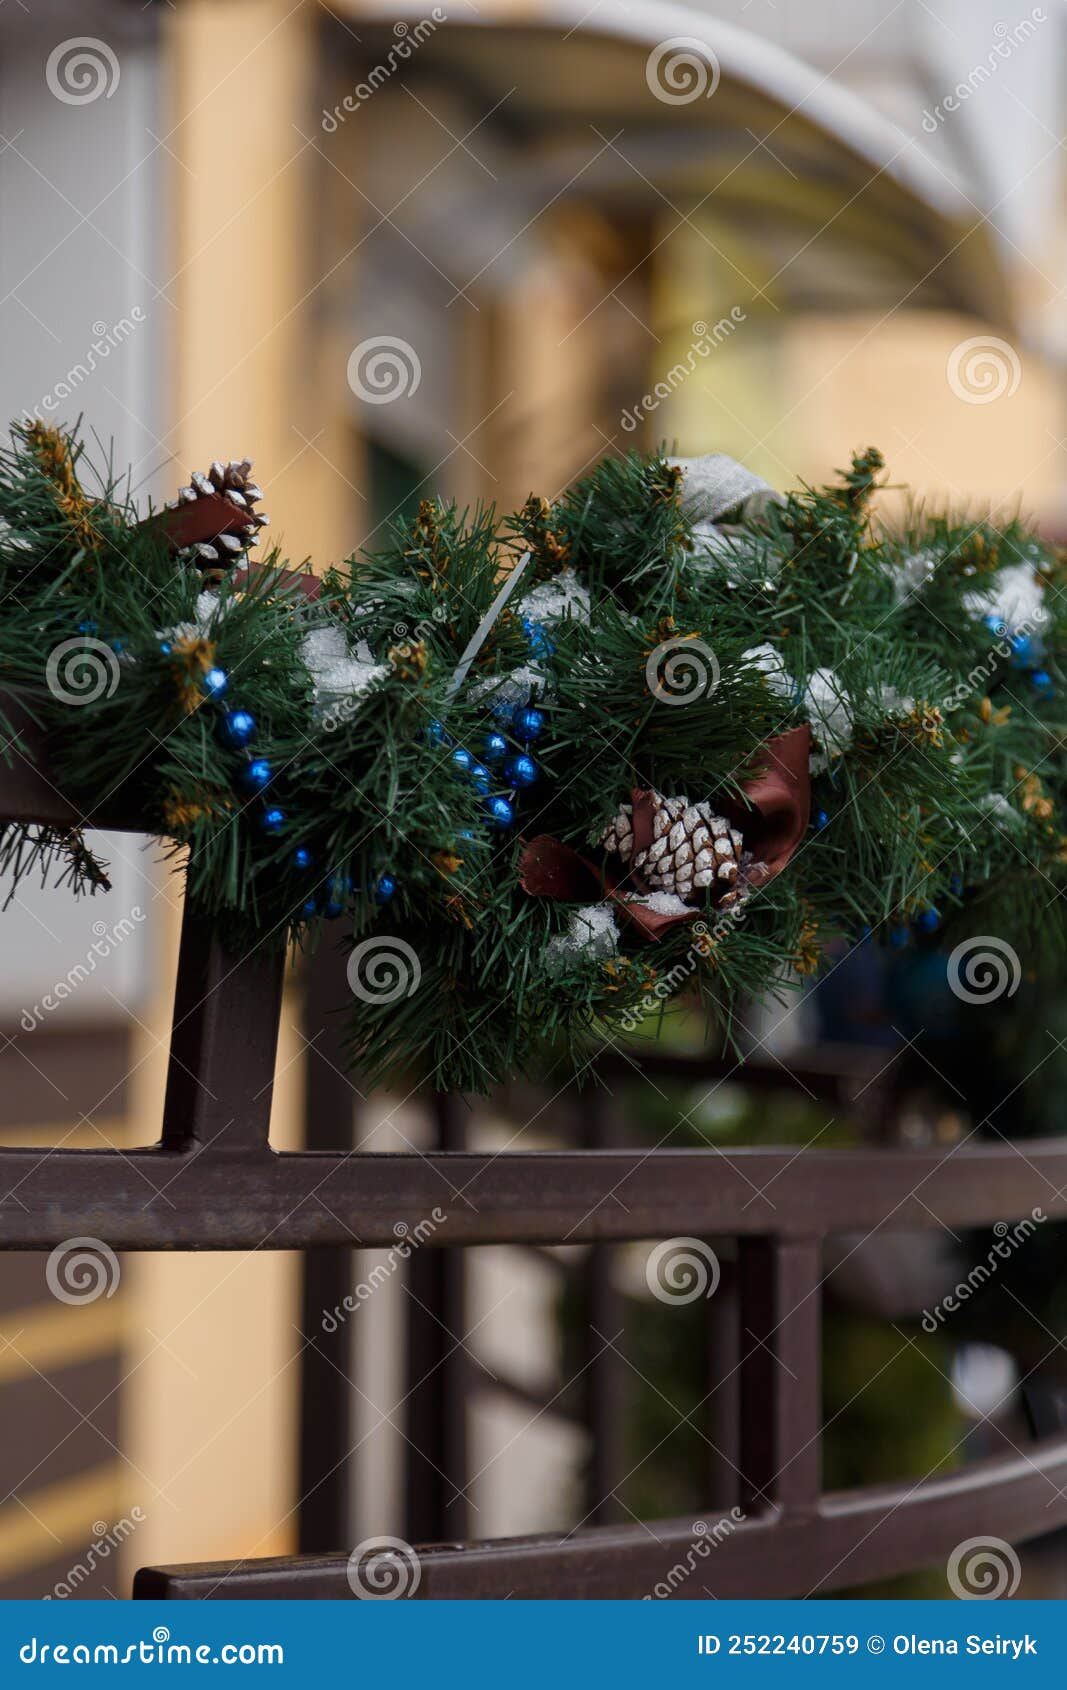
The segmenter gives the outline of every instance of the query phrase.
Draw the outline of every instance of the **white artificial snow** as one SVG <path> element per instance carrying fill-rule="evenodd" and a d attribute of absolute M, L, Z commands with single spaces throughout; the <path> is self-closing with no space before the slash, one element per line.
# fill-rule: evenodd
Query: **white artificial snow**
<path fill-rule="evenodd" d="M 390 672 L 389 665 L 376 663 L 366 641 L 360 639 L 353 654 L 350 650 L 344 630 L 336 625 L 309 630 L 301 642 L 301 655 L 312 681 L 314 704 L 319 711 L 324 711 L 343 702 L 356 700 Z"/>
<path fill-rule="evenodd" d="M 833 756 L 847 749 L 851 742 L 853 725 L 853 715 L 850 703 L 842 686 L 834 671 L 828 668 L 818 668 L 810 676 L 804 695 L 804 706 L 812 726 L 824 750 Z"/>
<path fill-rule="evenodd" d="M 792 698 L 796 691 L 796 683 L 785 667 L 781 653 L 771 643 L 764 643 L 756 647 L 751 648 L 742 654 L 742 661 L 758 669 L 764 676 L 771 691 L 784 698 Z"/>
<path fill-rule="evenodd" d="M 558 972 L 569 962 L 584 958 L 605 960 L 617 954 L 618 934 L 611 904 L 603 903 L 583 907 L 570 913 L 567 933 L 552 937 L 546 948 L 545 960 L 549 969 Z"/>
<path fill-rule="evenodd" d="M 486 700 L 491 707 L 514 708 L 524 706 L 539 699 L 551 699 L 554 695 L 545 672 L 534 664 L 526 664 L 503 676 L 490 676 L 473 684 L 468 691 L 471 701 Z"/>
<path fill-rule="evenodd" d="M 922 591 L 933 577 L 940 561 L 936 553 L 930 550 L 921 550 L 905 557 L 897 564 L 889 568 L 888 572 L 897 604 L 903 604 Z"/>
<path fill-rule="evenodd" d="M 588 623 L 590 619 L 590 598 L 588 590 L 572 568 L 565 567 L 557 575 L 535 587 L 521 602 L 521 614 L 535 621 L 548 624 L 569 618 L 577 622 Z"/>
<path fill-rule="evenodd" d="M 672 916 L 692 913 L 693 906 L 689 905 L 679 895 L 661 891 L 657 891 L 646 894 L 626 894 L 625 903 L 639 905 L 654 913 L 666 916 Z"/>
<path fill-rule="evenodd" d="M 180 623 L 168 629 L 156 631 L 158 639 L 174 644 L 193 639 L 205 639 L 209 637 L 213 626 L 224 617 L 230 607 L 230 601 L 222 601 L 216 593 L 206 590 L 199 593 L 194 604 L 193 620 Z"/>
<path fill-rule="evenodd" d="M 1036 629 L 1044 624 L 1048 616 L 1042 582 L 1032 564 L 1021 562 L 1000 570 L 988 587 L 976 590 L 964 596 L 963 607 L 972 612 L 995 616 L 1011 633 L 1026 624 Z"/>

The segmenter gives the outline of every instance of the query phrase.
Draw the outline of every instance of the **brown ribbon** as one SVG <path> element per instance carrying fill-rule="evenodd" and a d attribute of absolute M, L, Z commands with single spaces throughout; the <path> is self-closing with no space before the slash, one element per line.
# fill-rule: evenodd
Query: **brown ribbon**
<path fill-rule="evenodd" d="M 745 851 L 756 859 L 745 875 L 750 886 L 764 885 L 785 867 L 807 830 L 810 810 L 810 730 L 804 724 L 768 742 L 759 752 L 759 767 L 743 784 L 743 798 L 721 801 L 722 812 L 743 834 Z M 591 902 L 609 898 L 650 942 L 702 914 L 698 909 L 668 915 L 625 900 L 626 891 L 647 892 L 648 888 L 634 871 L 618 876 L 608 867 L 600 869 L 570 847 L 549 835 L 540 835 L 524 845 L 519 862 L 519 882 L 528 894 L 568 902 Z M 635 855 L 652 842 L 653 793 L 637 788 L 631 793 Z"/>

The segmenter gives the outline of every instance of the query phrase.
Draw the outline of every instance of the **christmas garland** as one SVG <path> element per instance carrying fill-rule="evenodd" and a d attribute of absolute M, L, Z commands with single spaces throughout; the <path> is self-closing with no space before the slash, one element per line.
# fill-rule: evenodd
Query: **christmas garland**
<path fill-rule="evenodd" d="M 966 958 L 972 934 L 1034 971 L 1060 964 L 1065 940 L 1064 559 L 1019 522 L 922 514 L 891 531 L 871 515 L 883 459 L 867 450 L 833 486 L 779 495 L 725 457 L 607 459 L 553 504 L 533 497 L 511 518 L 426 500 L 384 548 L 317 575 L 249 557 L 264 521 L 248 461 L 218 463 L 145 521 L 109 472 L 92 483 L 78 439 L 35 423 L 16 427 L 0 468 L 0 727 L 14 746 L 30 721 L 45 735 L 50 775 L 87 816 L 122 809 L 180 849 L 190 897 L 238 946 L 307 946 L 338 916 L 350 946 L 351 1058 L 370 1078 L 474 1090 L 560 1062 L 583 1068 L 608 1041 L 655 1028 L 669 1003 L 696 1000 L 727 1030 L 740 1000 L 778 991 L 820 968 L 829 941 L 943 945 Z M 75 828 L 0 827 L 0 868 L 11 877 L 54 867 L 77 887 L 106 887 L 106 871 Z"/>

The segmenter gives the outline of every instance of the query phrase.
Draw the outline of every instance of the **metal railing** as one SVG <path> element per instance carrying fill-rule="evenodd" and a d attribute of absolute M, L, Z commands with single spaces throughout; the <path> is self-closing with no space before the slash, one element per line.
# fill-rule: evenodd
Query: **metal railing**
<path fill-rule="evenodd" d="M 738 1239 L 738 1264 L 715 1298 L 712 1363 L 719 1386 L 715 1493 L 705 1527 L 735 1504 L 743 1517 L 694 1578 L 677 1583 L 678 1596 L 785 1596 L 838 1589 L 931 1563 L 978 1531 L 1018 1541 L 1067 1523 L 1067 1435 L 911 1484 L 826 1494 L 821 1489 L 820 1333 L 823 1240 L 837 1232 L 971 1226 L 1023 1218 L 1039 1204 L 1048 1218 L 1067 1217 L 1067 1140 L 1029 1142 L 1024 1156 L 1005 1143 L 925 1150 L 613 1149 L 597 1106 L 587 1112 L 586 1149 L 482 1154 L 462 1147 L 461 1122 L 447 1098 L 436 1105 L 436 1143 L 424 1154 L 374 1154 L 322 1143 L 318 1112 L 334 1121 L 344 1103 L 332 1061 L 308 1070 L 309 1150 L 276 1153 L 268 1135 L 284 958 L 228 951 L 211 925 L 187 909 L 183 921 L 161 1142 L 133 1151 L 0 1148 L 0 1248 L 43 1250 L 74 1236 L 97 1236 L 114 1249 L 295 1249 L 309 1251 L 304 1321 L 344 1291 L 353 1237 L 366 1247 L 393 1245 L 396 1216 L 445 1212 L 416 1257 L 420 1302 L 447 1323 L 462 1294 L 461 1249 L 475 1244 L 592 1244 L 587 1289 L 595 1321 L 613 1296 L 603 1246 L 629 1240 L 722 1236 Z M 420 1547 L 419 1597 L 624 1597 L 648 1595 L 688 1555 L 701 1528 L 688 1519 L 628 1525 L 600 1523 L 568 1535 Z M 137 1597 L 350 1597 L 347 1553 L 144 1570 L 134 1582 Z M 328 1448 L 305 1427 L 301 1464 L 305 1542 L 319 1546 L 344 1527 L 329 1475 L 346 1454 L 345 1399 L 335 1357 L 319 1353 L 320 1384 L 329 1378 Z M 462 1491 L 462 1404 L 471 1379 L 443 1363 L 443 1379 L 411 1409 L 442 1473 Z M 48 780 L 41 761 L 17 755 L 0 773 L 0 820 L 85 821 Z M 613 1392 L 609 1363 L 592 1367 L 586 1407 L 596 1451 L 590 1494 L 603 1509 L 620 1475 L 612 1443 Z M 412 1486 L 415 1531 L 440 1529 L 443 1499 Z M 107 826 L 139 831 L 135 817 L 108 814 Z M 773 1186 L 773 1205 L 753 1196 Z"/>

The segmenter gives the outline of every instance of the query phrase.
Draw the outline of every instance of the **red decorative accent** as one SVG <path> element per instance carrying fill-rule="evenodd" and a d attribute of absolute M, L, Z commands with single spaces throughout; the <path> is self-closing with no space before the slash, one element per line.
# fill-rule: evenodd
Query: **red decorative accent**
<path fill-rule="evenodd" d="M 602 873 L 570 847 L 550 835 L 541 835 L 524 844 L 519 861 L 519 883 L 528 894 L 566 902 L 597 901 L 605 895 L 606 883 Z"/>
<path fill-rule="evenodd" d="M 810 811 L 810 731 L 806 723 L 770 741 L 758 753 L 766 764 L 744 784 L 745 806 L 725 806 L 730 817 L 743 832 L 744 846 L 770 871 L 769 879 L 785 867 L 808 828 Z"/>
<path fill-rule="evenodd" d="M 138 526 L 156 528 L 163 532 L 177 551 L 198 543 L 209 543 L 222 533 L 244 534 L 250 524 L 248 512 L 239 510 L 227 499 L 219 494 L 201 494 L 197 499 L 157 513 Z"/>

